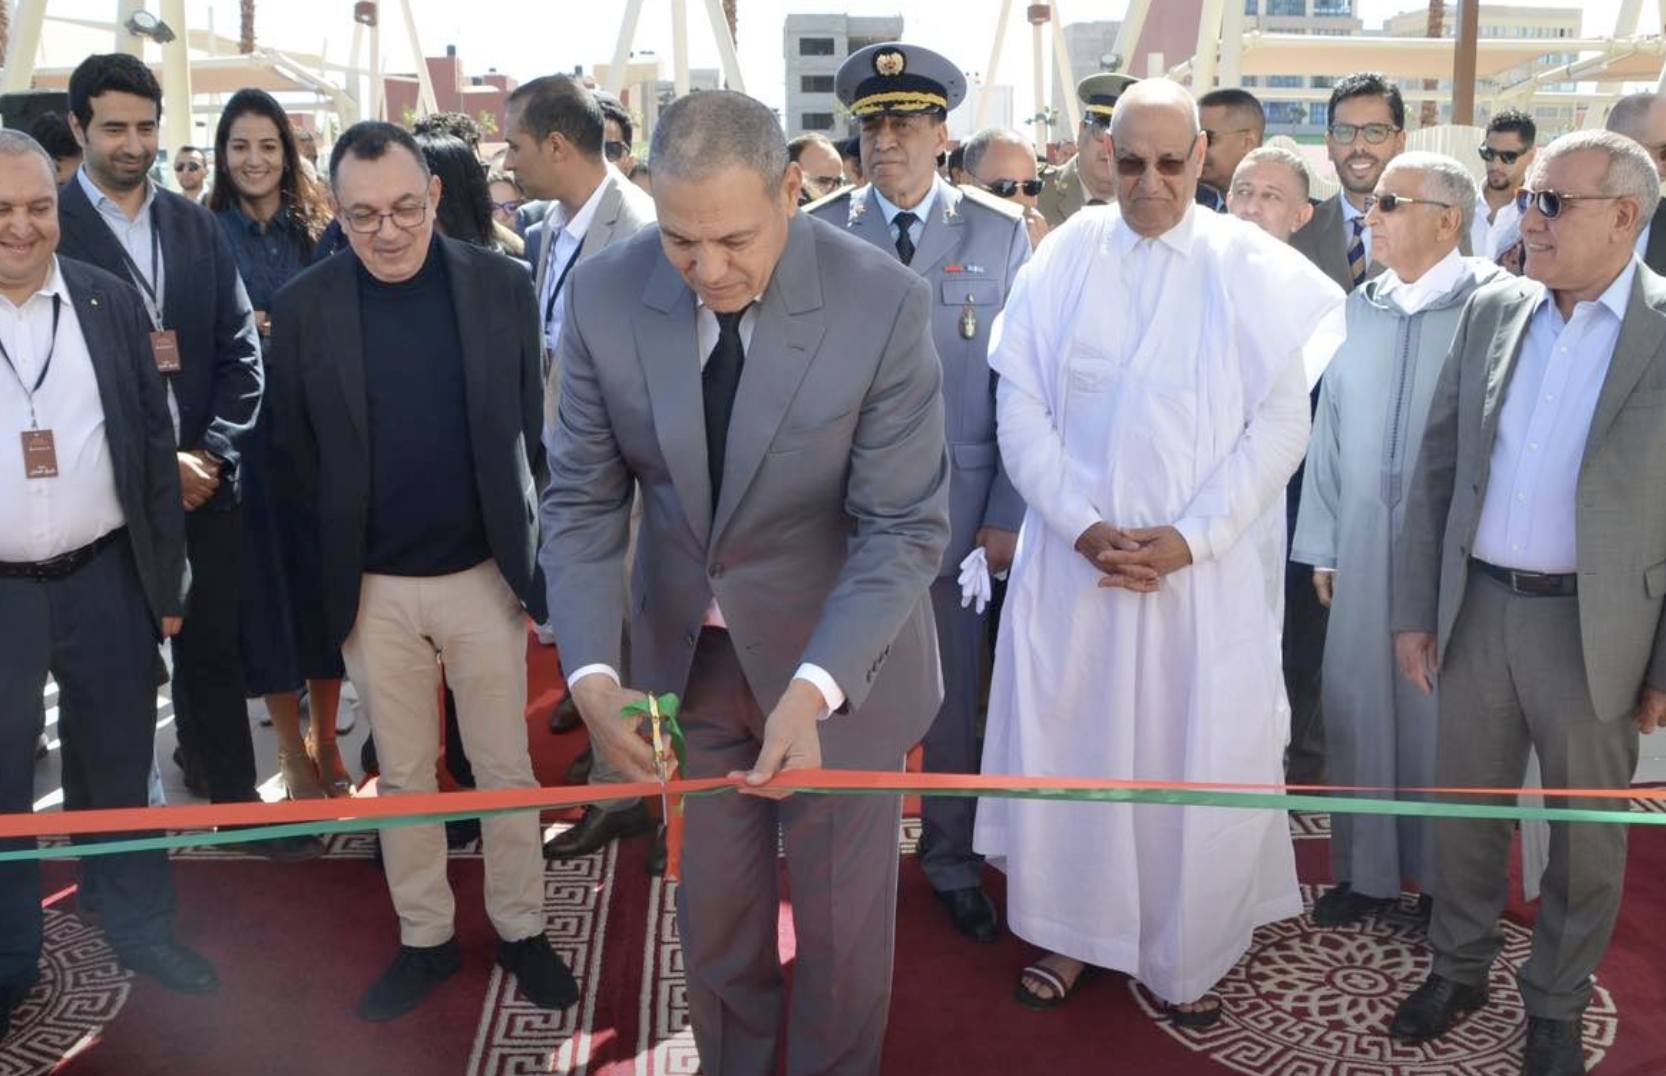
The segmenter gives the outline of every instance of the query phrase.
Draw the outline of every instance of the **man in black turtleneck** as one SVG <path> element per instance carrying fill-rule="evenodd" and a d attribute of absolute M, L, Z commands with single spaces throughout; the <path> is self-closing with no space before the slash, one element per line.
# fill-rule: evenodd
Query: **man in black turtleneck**
<path fill-rule="evenodd" d="M 544 617 L 544 598 L 535 567 L 534 471 L 541 468 L 542 379 L 536 303 L 525 269 L 506 258 L 435 235 L 433 214 L 442 190 L 408 133 L 390 124 L 369 122 L 353 126 L 338 140 L 330 163 L 335 209 L 352 249 L 297 276 L 273 301 L 269 383 L 274 425 L 274 479 L 290 529 L 301 646 L 341 651 L 350 676 L 366 702 L 380 761 L 382 794 L 435 790 L 440 655 L 458 703 L 459 725 L 480 788 L 534 787 L 525 725 L 527 616 Z M 399 953 L 358 1007 L 365 1020 L 385 1021 L 413 1009 L 459 966 L 441 826 L 393 827 L 382 834 L 383 860 L 402 935 Z M 542 860 L 536 812 L 483 820 L 487 911 L 500 937 L 497 962 L 518 977 L 523 995 L 541 1007 L 562 1009 L 577 999 L 576 983 L 544 937 Z"/>

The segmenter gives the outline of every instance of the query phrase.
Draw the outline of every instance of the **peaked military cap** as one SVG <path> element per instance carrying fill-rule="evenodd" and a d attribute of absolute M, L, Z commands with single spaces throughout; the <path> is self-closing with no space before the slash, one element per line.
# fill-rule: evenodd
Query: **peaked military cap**
<path fill-rule="evenodd" d="M 945 115 L 964 99 L 966 91 L 965 78 L 957 67 L 944 57 L 928 49 L 899 42 L 887 42 L 866 47 L 850 55 L 837 71 L 834 89 L 838 98 L 858 119 L 880 113 Z"/>
<path fill-rule="evenodd" d="M 1128 88 L 1141 80 L 1132 76 L 1113 73 L 1098 73 L 1082 79 L 1077 86 L 1077 95 L 1084 109 L 1084 119 L 1096 119 L 1103 124 L 1112 114 L 1115 103 Z"/>

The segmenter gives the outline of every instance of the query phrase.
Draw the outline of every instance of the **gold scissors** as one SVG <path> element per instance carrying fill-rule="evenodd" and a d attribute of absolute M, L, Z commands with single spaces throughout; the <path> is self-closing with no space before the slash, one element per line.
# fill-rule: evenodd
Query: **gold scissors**
<path fill-rule="evenodd" d="M 669 779 L 666 746 L 662 730 L 663 718 L 655 696 L 649 693 L 647 700 L 651 727 L 651 734 L 657 778 L 660 788 L 660 796 L 662 807 L 662 819 L 668 823 L 671 814 L 667 789 Z"/>

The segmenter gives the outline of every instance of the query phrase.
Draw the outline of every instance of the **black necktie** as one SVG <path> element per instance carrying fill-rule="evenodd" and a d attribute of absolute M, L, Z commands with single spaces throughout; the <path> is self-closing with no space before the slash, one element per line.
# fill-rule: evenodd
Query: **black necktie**
<path fill-rule="evenodd" d="M 895 244 L 900 259 L 905 266 L 910 265 L 915 252 L 915 245 L 910 234 L 911 227 L 920 220 L 913 212 L 902 211 L 892 218 L 892 223 L 899 229 Z"/>
<path fill-rule="evenodd" d="M 714 517 L 719 498 L 727 438 L 734 402 L 744 363 L 744 355 L 740 327 L 745 311 L 745 307 L 740 311 L 716 314 L 719 328 L 718 339 L 702 372 L 703 394 L 708 463 Z"/>
<path fill-rule="evenodd" d="M 1087 201 L 1085 205 L 1092 206 L 1103 206 L 1108 204 L 1104 199 L 1092 198 Z"/>

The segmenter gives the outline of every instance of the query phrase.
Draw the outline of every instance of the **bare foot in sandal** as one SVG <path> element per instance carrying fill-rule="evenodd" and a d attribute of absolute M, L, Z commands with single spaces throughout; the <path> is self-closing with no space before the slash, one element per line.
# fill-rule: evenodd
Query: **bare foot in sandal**
<path fill-rule="evenodd" d="M 1017 1000 L 1026 1006 L 1039 1009 L 1051 1009 L 1063 1003 L 1073 992 L 1088 968 L 1084 963 L 1061 954 L 1050 953 L 1023 969 L 1017 991 Z"/>
<path fill-rule="evenodd" d="M 1193 1002 L 1180 1004 L 1164 1003 L 1165 1011 L 1176 1026 L 1195 1029 L 1208 1028 L 1220 1020 L 1223 1009 L 1223 1002 L 1217 994 L 1209 993 Z"/>

